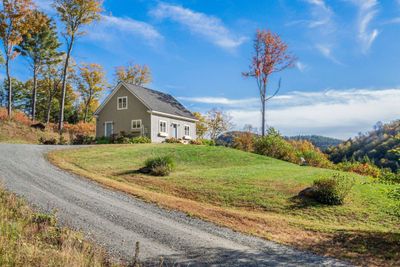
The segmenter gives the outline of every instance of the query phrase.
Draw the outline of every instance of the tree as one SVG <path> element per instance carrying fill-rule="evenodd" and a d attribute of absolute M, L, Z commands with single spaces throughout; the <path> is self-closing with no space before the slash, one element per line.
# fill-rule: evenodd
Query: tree
<path fill-rule="evenodd" d="M 146 65 L 142 65 L 130 63 L 126 66 L 121 66 L 116 68 L 116 70 L 115 75 L 118 82 L 126 82 L 132 84 L 141 86 L 147 84 L 151 82 L 151 73 L 149 67 Z"/>
<path fill-rule="evenodd" d="M 218 136 L 224 132 L 228 131 L 232 126 L 231 122 L 232 118 L 228 114 L 221 110 L 214 108 L 207 112 L 206 121 L 209 134 L 211 139 L 215 141 L 218 137 Z"/>
<path fill-rule="evenodd" d="M 76 40 L 76 38 L 84 34 L 81 28 L 86 25 L 91 24 L 92 22 L 100 19 L 100 13 L 102 10 L 102 0 L 55 0 L 54 5 L 57 11 L 61 21 L 65 27 L 65 31 L 63 35 L 66 41 L 67 51 L 62 76 L 62 91 L 59 121 L 59 132 L 62 133 L 64 118 L 64 113 L 67 84 L 67 78 L 69 63 L 73 46 Z"/>
<path fill-rule="evenodd" d="M 30 24 L 28 21 L 29 16 L 33 9 L 33 5 L 31 0 L 2 0 L 2 3 L 0 13 L 0 38 L 2 39 L 5 61 L 8 91 L 8 116 L 11 117 L 12 115 L 12 104 L 13 98 L 12 85 L 12 81 L 10 71 L 10 62 L 18 56 L 18 52 L 14 51 L 14 47 L 20 43 L 24 34 L 31 28 Z"/>
<path fill-rule="evenodd" d="M 267 96 L 267 86 L 271 75 L 275 73 L 280 72 L 287 68 L 292 67 L 296 61 L 295 57 L 288 53 L 288 47 L 286 43 L 281 40 L 280 36 L 269 31 L 261 30 L 263 31 L 257 31 L 254 43 L 254 53 L 249 71 L 243 73 L 243 76 L 248 77 L 253 77 L 256 79 L 260 97 L 261 104 L 262 124 L 262 136 L 265 136 L 265 130 L 266 122 L 265 124 L 266 102 L 275 96 L 280 91 L 280 80 L 279 82 L 279 86 L 271 96 Z"/>
<path fill-rule="evenodd" d="M 30 17 L 31 29 L 26 32 L 22 38 L 22 42 L 14 50 L 29 58 L 30 64 L 33 74 L 31 109 L 31 117 L 32 121 L 35 120 L 36 111 L 37 89 L 38 74 L 40 73 L 44 65 L 53 61 L 62 54 L 56 51 L 60 46 L 57 35 L 55 23 L 45 14 L 39 11 L 34 11 Z"/>
<path fill-rule="evenodd" d="M 194 112 L 193 114 L 196 118 L 198 120 L 196 123 L 196 134 L 198 138 L 203 139 L 206 134 L 208 130 L 208 125 L 207 127 L 206 119 L 202 114 L 198 112 Z"/>
<path fill-rule="evenodd" d="M 80 78 L 78 86 L 78 91 L 83 101 L 84 116 L 83 118 L 84 122 L 88 122 L 88 116 L 89 108 L 92 107 L 93 103 L 98 102 L 99 96 L 100 98 L 101 93 L 107 85 L 105 78 L 105 73 L 102 66 L 95 64 L 85 64 L 79 68 L 80 72 Z"/>

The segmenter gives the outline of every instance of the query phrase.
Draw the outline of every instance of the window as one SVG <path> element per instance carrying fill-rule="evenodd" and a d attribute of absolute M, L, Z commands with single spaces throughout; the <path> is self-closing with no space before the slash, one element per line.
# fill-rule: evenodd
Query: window
<path fill-rule="evenodd" d="M 165 121 L 161 121 L 160 119 L 159 126 L 159 132 L 162 133 L 167 133 L 167 122 Z"/>
<path fill-rule="evenodd" d="M 118 97 L 117 100 L 117 110 L 123 110 L 128 108 L 128 97 L 126 96 L 122 97 Z"/>
<path fill-rule="evenodd" d="M 187 125 L 185 125 L 184 128 L 184 135 L 186 136 L 190 136 L 190 127 Z"/>
<path fill-rule="evenodd" d="M 141 129 L 142 125 L 142 120 L 138 119 L 140 120 L 132 120 L 131 122 L 131 126 L 132 130 L 136 130 Z"/>

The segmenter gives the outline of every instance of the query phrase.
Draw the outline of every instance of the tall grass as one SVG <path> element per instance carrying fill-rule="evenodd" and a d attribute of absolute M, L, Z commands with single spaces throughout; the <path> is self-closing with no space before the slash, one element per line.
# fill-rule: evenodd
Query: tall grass
<path fill-rule="evenodd" d="M 55 217 L 46 214 L 36 213 L 29 208 L 22 200 L 0 187 L 0 266 L 108 266 L 112 265 L 107 261 L 104 251 L 96 247 L 84 240 L 81 234 L 65 228 L 57 227 Z"/>

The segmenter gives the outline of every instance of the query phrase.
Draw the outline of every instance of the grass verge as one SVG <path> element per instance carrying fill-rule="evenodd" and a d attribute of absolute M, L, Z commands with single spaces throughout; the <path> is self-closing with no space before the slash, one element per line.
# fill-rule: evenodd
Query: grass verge
<path fill-rule="evenodd" d="M 386 192 L 390 189 L 390 185 L 379 184 L 364 177 L 353 175 L 357 183 L 343 206 L 326 206 L 311 202 L 305 202 L 295 197 L 300 190 L 311 185 L 314 179 L 331 176 L 334 172 L 330 170 L 299 166 L 270 158 L 223 147 L 189 146 L 170 144 L 157 145 L 148 144 L 144 145 L 109 145 L 80 149 L 56 151 L 49 154 L 49 159 L 58 166 L 94 180 L 106 186 L 132 194 L 145 200 L 157 203 L 167 208 L 176 209 L 233 229 L 321 254 L 350 260 L 354 263 L 373 265 L 400 265 L 400 219 L 392 214 L 393 200 L 388 198 Z M 171 155 L 176 161 L 176 170 L 167 177 L 155 177 L 137 173 L 148 157 Z"/>
<path fill-rule="evenodd" d="M 117 266 L 109 262 L 103 250 L 96 247 L 84 240 L 81 234 L 65 228 L 57 227 L 55 216 L 35 212 L 22 200 L 15 195 L 6 191 L 0 187 L 0 266 Z"/>

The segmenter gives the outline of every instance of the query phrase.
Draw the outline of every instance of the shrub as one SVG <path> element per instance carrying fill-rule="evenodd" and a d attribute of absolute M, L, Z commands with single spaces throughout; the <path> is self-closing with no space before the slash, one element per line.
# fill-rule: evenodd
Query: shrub
<path fill-rule="evenodd" d="M 214 146 L 216 145 L 214 140 L 199 138 L 198 139 L 192 140 L 191 139 L 189 143 L 195 145 L 201 145 Z"/>
<path fill-rule="evenodd" d="M 203 143 L 198 139 L 193 139 L 195 140 L 190 140 L 189 144 L 196 145 L 202 145 Z"/>
<path fill-rule="evenodd" d="M 75 145 L 87 145 L 94 144 L 96 141 L 94 137 L 93 136 L 83 135 L 78 135 L 72 140 L 72 144 Z"/>
<path fill-rule="evenodd" d="M 330 161 L 324 153 L 323 153 L 310 142 L 305 140 L 301 140 L 297 141 L 295 140 L 291 140 L 289 141 L 288 141 L 294 148 L 296 156 L 299 159 L 303 159 L 305 164 L 309 166 L 324 168 L 333 168 L 334 164 Z"/>
<path fill-rule="evenodd" d="M 149 170 L 150 174 L 157 176 L 166 176 L 170 174 L 170 173 L 174 168 L 175 164 L 173 158 L 170 156 L 161 156 L 153 158 L 147 159 L 145 163 L 145 167 Z"/>
<path fill-rule="evenodd" d="M 353 172 L 362 175 L 375 177 L 376 178 L 380 176 L 381 172 L 381 170 L 376 166 L 371 163 L 363 163 L 355 161 L 356 162 L 351 162 L 345 161 L 347 162 L 342 162 L 336 165 L 336 169 L 349 172 Z"/>
<path fill-rule="evenodd" d="M 129 142 L 131 143 L 129 144 L 138 144 L 151 143 L 151 139 L 145 136 L 138 136 L 140 137 L 135 137 L 131 138 Z"/>
<path fill-rule="evenodd" d="M 173 138 L 169 138 L 165 139 L 165 141 L 163 142 L 168 143 L 181 143 L 183 142 L 179 139 L 175 138 L 171 137 Z"/>
<path fill-rule="evenodd" d="M 301 160 L 296 156 L 294 147 L 282 137 L 278 133 L 273 130 L 269 130 L 268 136 L 260 137 L 255 139 L 254 146 L 254 152 L 258 154 L 267 156 L 299 164 Z"/>
<path fill-rule="evenodd" d="M 400 186 L 398 186 L 392 189 L 388 192 L 388 197 L 395 200 L 396 202 L 393 207 L 393 213 L 398 216 L 400 217 Z"/>
<path fill-rule="evenodd" d="M 382 182 L 391 184 L 400 183 L 400 170 L 396 173 L 394 173 L 390 170 L 392 169 L 383 169 L 380 174 L 379 178 Z"/>
<path fill-rule="evenodd" d="M 96 144 L 110 144 L 110 139 L 107 137 L 100 137 L 96 139 Z"/>
<path fill-rule="evenodd" d="M 43 137 L 40 137 L 39 140 L 38 140 L 40 144 L 47 145 L 55 145 L 57 144 L 57 140 L 55 138 L 51 138 L 47 139 Z"/>
<path fill-rule="evenodd" d="M 330 178 L 324 178 L 315 180 L 312 187 L 313 191 L 312 196 L 315 200 L 323 204 L 332 205 L 339 205 L 343 204 L 346 197 L 349 193 L 354 184 L 354 179 L 350 179 L 350 178 L 344 175 L 339 174 L 335 174 Z"/>
<path fill-rule="evenodd" d="M 252 152 L 254 149 L 254 133 L 250 132 L 242 132 L 237 135 L 239 136 L 234 137 L 233 144 L 233 148 L 239 149 L 248 152 Z"/>

